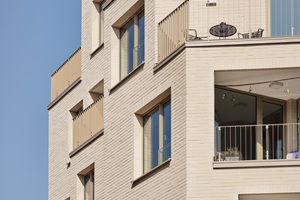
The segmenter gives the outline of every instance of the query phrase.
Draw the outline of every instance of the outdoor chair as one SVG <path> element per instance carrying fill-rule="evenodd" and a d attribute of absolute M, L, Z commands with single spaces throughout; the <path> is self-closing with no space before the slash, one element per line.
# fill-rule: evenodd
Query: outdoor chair
<path fill-rule="evenodd" d="M 197 36 L 197 32 L 196 29 L 189 29 L 189 32 L 191 32 L 191 31 L 195 33 L 193 34 L 189 34 L 189 41 L 199 40 L 203 40 L 201 38 Z"/>
<path fill-rule="evenodd" d="M 189 32 L 192 32 L 190 31 L 195 32 L 193 34 L 189 34 L 189 41 L 193 41 L 202 40 L 202 38 L 208 38 L 206 37 L 199 37 L 198 38 L 196 29 L 189 29 Z"/>
<path fill-rule="evenodd" d="M 259 28 L 258 31 L 254 32 L 251 32 L 251 38 L 261 38 L 263 34 L 264 29 Z M 238 37 L 240 38 L 249 39 L 249 33 L 238 33 Z"/>

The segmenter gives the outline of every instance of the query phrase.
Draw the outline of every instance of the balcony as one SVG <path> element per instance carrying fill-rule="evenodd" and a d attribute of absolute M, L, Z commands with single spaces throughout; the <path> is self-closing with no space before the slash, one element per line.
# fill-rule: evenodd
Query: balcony
<path fill-rule="evenodd" d="M 73 149 L 75 149 L 79 147 L 89 140 L 95 136 L 103 129 L 104 125 L 103 105 L 104 99 L 102 95 L 100 98 L 99 98 L 92 104 L 73 118 Z"/>
<path fill-rule="evenodd" d="M 186 0 L 177 8 L 158 24 L 158 61 L 161 62 L 187 41 L 195 41 L 199 42 L 204 41 L 220 40 L 225 41 L 235 39 L 245 40 L 246 39 L 257 39 L 267 37 L 279 37 L 283 36 L 287 37 L 300 36 L 300 1 L 296 0 L 287 1 L 277 0 L 237 0 L 223 1 L 219 0 L 215 1 L 207 0 Z M 215 31 L 218 32 L 220 37 L 210 34 Z M 211 28 L 219 25 L 219 29 L 212 31 Z M 234 28 L 229 30 L 231 24 Z M 224 32 L 228 35 L 226 38 Z"/>
<path fill-rule="evenodd" d="M 300 126 L 299 122 L 300 112 L 300 77 L 296 75 L 300 73 L 300 68 L 283 68 L 281 69 L 234 70 L 220 71 L 215 71 L 215 129 L 214 133 L 215 141 L 215 150 L 214 159 L 215 163 L 241 163 L 257 161 L 262 162 L 281 162 L 290 163 L 300 158 Z"/>
<path fill-rule="evenodd" d="M 66 91 L 74 82 L 80 78 L 81 74 L 81 48 L 79 48 L 57 71 L 52 74 L 51 79 L 51 102 L 52 102 Z"/>

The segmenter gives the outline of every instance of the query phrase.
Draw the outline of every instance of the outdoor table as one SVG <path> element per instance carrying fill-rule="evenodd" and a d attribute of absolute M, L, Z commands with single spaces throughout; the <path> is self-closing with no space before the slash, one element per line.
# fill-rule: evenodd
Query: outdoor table
<path fill-rule="evenodd" d="M 224 38 L 234 35 L 237 31 L 236 27 L 232 26 L 234 25 L 227 24 L 224 22 L 223 22 L 218 25 L 214 25 L 216 26 L 211 27 L 209 31 L 211 35 L 215 36 L 221 38 L 219 37 L 224 37 Z"/>

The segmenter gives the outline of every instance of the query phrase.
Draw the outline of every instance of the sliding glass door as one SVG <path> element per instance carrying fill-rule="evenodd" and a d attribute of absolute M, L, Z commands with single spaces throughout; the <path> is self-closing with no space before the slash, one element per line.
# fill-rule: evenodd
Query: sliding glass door
<path fill-rule="evenodd" d="M 268 124 L 268 131 L 267 129 L 263 129 L 263 144 L 264 158 L 265 160 L 268 152 L 268 158 L 271 159 L 282 159 L 283 157 L 283 126 L 276 124 L 282 124 L 283 122 L 283 105 L 269 102 L 263 101 L 262 105 L 263 107 L 263 124 Z"/>

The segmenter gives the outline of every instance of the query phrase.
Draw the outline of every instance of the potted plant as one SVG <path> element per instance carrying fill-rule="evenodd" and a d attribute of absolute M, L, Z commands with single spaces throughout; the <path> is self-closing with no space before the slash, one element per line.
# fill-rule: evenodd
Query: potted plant
<path fill-rule="evenodd" d="M 226 152 L 225 153 L 225 161 L 239 161 L 240 159 L 240 153 L 238 149 L 238 147 L 231 147 L 233 148 L 228 148 Z"/>

